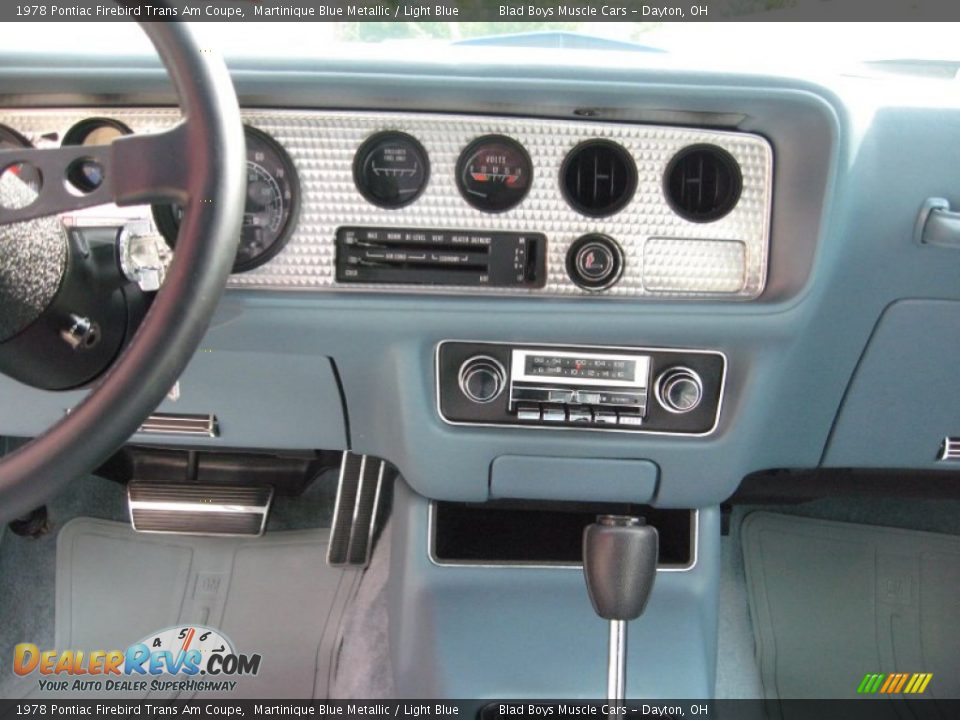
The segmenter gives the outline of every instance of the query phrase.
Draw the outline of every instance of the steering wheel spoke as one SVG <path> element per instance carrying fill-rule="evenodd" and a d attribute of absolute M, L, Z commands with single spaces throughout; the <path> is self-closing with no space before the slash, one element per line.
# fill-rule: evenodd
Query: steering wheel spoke
<path fill-rule="evenodd" d="M 47 149 L 20 149 L 0 151 L 0 164 L 3 174 L 0 184 L 0 225 L 4 225 L 111 202 L 113 198 L 109 183 L 104 180 L 111 174 L 109 146 L 48 148 Z M 29 173 L 38 179 L 29 185 L 18 178 Z"/>
<path fill-rule="evenodd" d="M 119 205 L 158 203 L 186 203 L 189 177 L 186 170 L 190 165 L 182 160 L 189 157 L 187 123 L 181 122 L 169 130 L 160 133 L 132 135 L 117 138 L 112 145 L 113 185 L 114 202 Z"/>
<path fill-rule="evenodd" d="M 14 149 L 0 151 L 0 226 L 109 203 L 125 205 L 165 202 L 184 203 L 187 198 L 185 165 L 170 160 L 184 157 L 186 145 L 186 125 L 182 123 L 169 130 L 154 134 L 134 135 L 116 139 L 110 146 L 72 146 L 42 149 Z M 31 185 L 19 179 L 26 167 L 34 168 L 30 175 L 36 179 Z"/>

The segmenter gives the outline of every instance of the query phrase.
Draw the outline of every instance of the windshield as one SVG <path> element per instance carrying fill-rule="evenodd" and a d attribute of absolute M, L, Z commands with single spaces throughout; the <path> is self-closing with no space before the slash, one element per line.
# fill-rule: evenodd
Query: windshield
<path fill-rule="evenodd" d="M 502 62 L 536 62 L 538 56 L 562 50 L 564 63 L 604 63 L 604 54 L 620 53 L 620 61 L 635 65 L 671 63 L 706 70 L 730 68 L 767 72 L 773 69 L 803 74 L 844 70 L 852 64 L 875 61 L 927 61 L 951 64 L 960 59 L 956 40 L 960 23 L 647 22 L 254 22 L 246 21 L 194 23 L 201 38 L 228 57 L 313 57 L 398 58 L 422 61 L 484 60 Z M 153 53 L 144 36 L 129 24 L 89 22 L 77 23 L 17 23 L 17 33 L 6 33 L 4 50 L 48 52 L 65 48 L 84 53 Z M 83 44 L 75 42 L 82 26 Z M 624 52 L 633 56 L 623 61 Z"/>

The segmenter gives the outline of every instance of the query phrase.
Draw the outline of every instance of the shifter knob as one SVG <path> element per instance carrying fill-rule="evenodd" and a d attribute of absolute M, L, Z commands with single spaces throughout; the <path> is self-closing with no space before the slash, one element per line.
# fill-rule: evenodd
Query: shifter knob
<path fill-rule="evenodd" d="M 642 518 L 606 515 L 598 517 L 596 522 L 585 529 L 583 537 L 583 568 L 589 596 L 596 612 L 604 619 L 626 621 L 639 617 L 644 611 L 655 580 L 658 555 L 658 535 L 656 529 L 647 525 Z"/>

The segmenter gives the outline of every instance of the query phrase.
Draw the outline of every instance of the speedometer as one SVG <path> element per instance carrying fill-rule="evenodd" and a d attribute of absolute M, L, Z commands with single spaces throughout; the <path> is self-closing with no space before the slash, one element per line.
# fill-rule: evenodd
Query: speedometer
<path fill-rule="evenodd" d="M 284 246 L 294 228 L 298 212 L 300 191 L 297 173 L 290 157 L 276 141 L 264 132 L 249 126 L 245 126 L 247 166 L 247 192 L 240 240 L 233 268 L 233 272 L 242 272 L 258 267 L 276 255 Z M 175 244 L 183 209 L 175 206 L 154 206 L 154 218 L 159 229 L 172 248 Z"/>

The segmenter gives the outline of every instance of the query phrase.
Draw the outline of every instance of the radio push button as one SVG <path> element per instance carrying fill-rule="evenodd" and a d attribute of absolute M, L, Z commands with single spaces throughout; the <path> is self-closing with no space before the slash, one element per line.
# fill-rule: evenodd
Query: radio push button
<path fill-rule="evenodd" d="M 593 413 L 589 407 L 570 407 L 568 410 L 568 420 L 570 423 L 583 424 L 590 424 L 593 420 Z"/>
<path fill-rule="evenodd" d="M 594 409 L 593 414 L 593 421 L 595 424 L 606 425 L 617 425 L 618 419 L 616 411 L 607 409 Z"/>
<path fill-rule="evenodd" d="M 541 421 L 542 415 L 540 407 L 535 405 L 518 405 L 517 416 L 518 420 L 525 421 Z"/>
<path fill-rule="evenodd" d="M 557 423 L 562 423 L 567 421 L 567 414 L 564 407 L 551 407 L 544 407 L 543 412 L 542 419 L 544 422 Z"/>
<path fill-rule="evenodd" d="M 620 411 L 618 414 L 618 425 L 625 426 L 638 427 L 642 425 L 644 418 L 639 414 Z"/>

